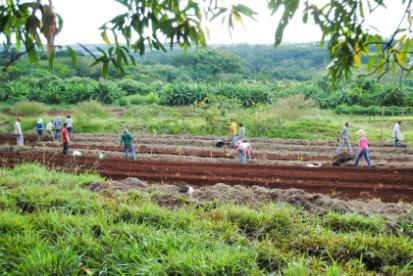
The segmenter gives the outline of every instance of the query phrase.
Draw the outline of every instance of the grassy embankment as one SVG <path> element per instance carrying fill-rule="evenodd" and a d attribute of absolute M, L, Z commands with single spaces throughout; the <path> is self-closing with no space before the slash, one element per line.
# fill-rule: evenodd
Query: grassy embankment
<path fill-rule="evenodd" d="M 37 106 L 32 103 L 17 107 L 17 113 L 23 116 L 22 126 L 25 132 L 33 132 L 37 118 L 41 115 L 45 122 L 55 117 L 59 112 L 72 114 L 75 121 L 75 131 L 83 133 L 118 133 L 121 127 L 126 126 L 136 132 L 143 132 L 155 134 L 184 134 L 225 136 L 228 123 L 232 117 L 245 124 L 248 137 L 261 137 L 307 139 L 335 139 L 346 121 L 351 123 L 351 137 L 353 141 L 357 140 L 356 132 L 360 127 L 366 130 L 371 141 L 380 140 L 391 141 L 393 124 L 397 120 L 403 120 L 402 130 L 406 141 L 413 141 L 413 116 L 397 117 L 363 116 L 354 116 L 338 115 L 330 111 L 317 109 L 298 99 L 287 100 L 274 105 L 262 106 L 247 109 L 234 107 L 227 103 L 204 106 L 170 107 L 153 104 L 133 105 L 125 107 L 118 107 L 114 106 L 104 107 L 94 102 L 81 104 L 73 106 Z M 15 116 L 9 113 L 16 111 L 16 106 L 2 105 L 0 116 L 1 131 L 12 131 Z M 111 112 L 115 107 L 118 112 Z"/>
<path fill-rule="evenodd" d="M 375 275 L 383 273 L 390 275 L 413 275 L 413 229 L 411 220 L 401 223 L 397 230 L 385 228 L 386 221 L 382 218 L 329 212 L 323 215 L 316 215 L 292 206 L 268 204 L 256 209 L 219 202 L 196 204 L 183 195 L 181 199 L 183 205 L 174 209 L 158 206 L 155 198 L 164 196 L 157 190 L 147 193 L 132 191 L 127 193 L 115 192 L 95 193 L 84 188 L 93 180 L 102 181 L 97 175 L 73 175 L 53 171 L 34 165 L 21 165 L 12 170 L 0 169 L 0 266 L 2 273 L 11 273 L 27 275 L 67 275 L 90 274 L 101 275 L 112 274 L 129 275 L 133 274 L 180 275 L 258 275 L 273 272 L 289 275 L 362 275 Z"/>

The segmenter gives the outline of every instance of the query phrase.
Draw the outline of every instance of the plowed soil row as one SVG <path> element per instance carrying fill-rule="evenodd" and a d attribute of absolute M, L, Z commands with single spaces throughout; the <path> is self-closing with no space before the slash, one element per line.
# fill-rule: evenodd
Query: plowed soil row
<path fill-rule="evenodd" d="M 200 157 L 207 158 L 232 158 L 226 157 L 226 153 L 224 149 L 215 148 L 212 142 L 208 146 L 190 146 L 183 144 L 179 145 L 161 144 L 150 144 L 148 140 L 148 144 L 141 144 L 139 148 L 139 153 L 144 154 L 167 155 Z M 318 152 L 312 152 L 311 149 L 300 146 L 300 149 L 292 150 L 285 149 L 278 151 L 276 149 L 260 150 L 255 150 L 255 158 L 258 160 L 283 161 L 300 161 L 298 162 L 319 161 L 327 162 L 331 161 L 331 152 L 334 152 L 334 149 L 325 149 Z M 71 144 L 71 148 L 76 149 L 96 150 L 101 151 L 121 152 L 124 150 L 119 146 L 119 142 L 97 142 L 92 140 L 86 139 L 82 136 L 76 138 L 75 142 Z M 404 153 L 401 151 L 391 154 L 379 153 L 373 150 L 373 154 L 370 156 L 372 160 L 381 162 L 382 164 L 376 162 L 377 165 L 385 166 L 390 163 L 391 164 L 395 162 L 399 164 L 404 163 L 403 166 L 413 163 L 413 155 Z M 37 136 L 32 135 L 25 138 L 25 144 L 30 146 L 39 147 L 47 146 L 48 147 L 60 147 L 59 142 L 54 143 L 47 141 L 43 144 L 39 144 Z M 10 135 L 0 135 L 0 144 L 15 144 L 14 136 Z"/>
<path fill-rule="evenodd" d="M 148 161 L 128 161 L 116 158 L 110 158 L 102 160 L 89 157 L 67 157 L 49 152 L 42 153 L 30 152 L 22 152 L 16 151 L 0 151 L 2 165 L 10 166 L 27 161 L 37 161 L 53 167 L 73 171 L 93 171 L 115 179 L 120 179 L 128 177 L 137 177 L 141 179 L 163 183 L 185 182 L 194 185 L 211 185 L 222 182 L 231 185 L 258 185 L 273 188 L 296 188 L 303 189 L 308 192 L 317 192 L 349 198 L 369 198 L 376 197 L 388 202 L 396 202 L 400 200 L 413 202 L 413 169 L 380 168 L 364 169 L 326 167 L 316 168 L 309 168 L 292 166 L 221 164 L 184 162 Z"/>

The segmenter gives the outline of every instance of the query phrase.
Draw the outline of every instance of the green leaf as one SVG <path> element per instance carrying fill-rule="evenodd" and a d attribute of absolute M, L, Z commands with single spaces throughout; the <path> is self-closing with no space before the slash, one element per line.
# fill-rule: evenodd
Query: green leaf
<path fill-rule="evenodd" d="M 377 66 L 377 69 L 376 74 L 379 78 L 380 77 L 382 76 L 384 71 L 384 67 L 385 63 L 383 62 L 381 63 Z"/>
<path fill-rule="evenodd" d="M 371 56 L 367 64 L 367 73 L 371 73 L 372 71 L 377 58 L 376 56 Z"/>
<path fill-rule="evenodd" d="M 56 14 L 57 20 L 58 20 L 57 25 L 57 32 L 60 33 L 63 28 L 63 18 L 58 14 Z"/>
<path fill-rule="evenodd" d="M 33 63 L 37 63 L 39 59 L 36 53 L 35 46 L 33 42 L 27 34 L 26 33 L 25 46 L 29 59 L 29 61 Z"/>
<path fill-rule="evenodd" d="M 395 79 L 396 73 L 396 60 L 393 58 L 391 62 L 392 70 L 392 78 Z"/>
<path fill-rule="evenodd" d="M 401 52 L 397 53 L 397 55 L 396 55 L 399 62 L 401 66 L 406 67 L 407 65 L 407 52 L 406 52 L 402 50 Z"/>
<path fill-rule="evenodd" d="M 77 68 L 77 58 L 75 50 L 69 46 L 66 47 L 71 58 L 72 67 L 75 68 Z"/>
<path fill-rule="evenodd" d="M 361 67 L 361 56 L 360 52 L 356 52 L 358 53 L 355 53 L 354 58 L 354 62 L 356 69 L 360 69 Z"/>
<path fill-rule="evenodd" d="M 49 69 L 52 71 L 54 71 L 54 62 L 55 54 L 55 50 L 54 50 L 50 52 L 48 58 Z"/>
<path fill-rule="evenodd" d="M 255 11 L 248 7 L 242 4 L 237 4 L 239 5 L 233 6 L 233 9 L 239 13 L 243 14 L 248 17 L 255 20 L 254 15 L 258 14 Z"/>
<path fill-rule="evenodd" d="M 18 29 L 16 31 L 16 51 L 19 52 L 21 45 L 21 31 L 22 30 Z"/>
<path fill-rule="evenodd" d="M 228 10 L 226 9 L 228 8 L 221 7 L 218 12 L 217 12 L 208 20 L 212 21 L 221 15 Z"/>
<path fill-rule="evenodd" d="M 106 31 L 102 31 L 101 36 L 106 44 L 109 45 L 111 44 L 109 39 L 106 33 Z"/>
<path fill-rule="evenodd" d="M 107 60 L 105 60 L 102 65 L 102 74 L 103 78 L 107 78 L 108 77 L 108 73 L 109 61 Z"/>

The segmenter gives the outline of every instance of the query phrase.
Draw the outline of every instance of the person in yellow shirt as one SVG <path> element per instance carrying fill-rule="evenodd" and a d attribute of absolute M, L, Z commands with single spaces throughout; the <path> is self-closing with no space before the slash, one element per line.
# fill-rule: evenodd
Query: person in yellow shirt
<path fill-rule="evenodd" d="M 229 129 L 231 134 L 231 146 L 235 144 L 237 140 L 237 129 L 238 127 L 236 122 L 232 118 Z"/>

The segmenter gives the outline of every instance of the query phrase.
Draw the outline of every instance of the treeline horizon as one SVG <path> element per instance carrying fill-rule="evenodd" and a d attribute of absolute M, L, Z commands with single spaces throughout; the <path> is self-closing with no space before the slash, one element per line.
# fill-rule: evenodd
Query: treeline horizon
<path fill-rule="evenodd" d="M 242 44 L 196 49 L 190 49 L 185 53 L 183 49 L 177 48 L 168 52 L 150 51 L 137 59 L 137 66 L 127 66 L 123 75 L 113 66 L 109 66 L 109 74 L 107 80 L 102 80 L 100 66 L 90 66 L 94 59 L 80 51 L 77 56 L 75 68 L 70 54 L 66 49 L 56 52 L 53 71 L 50 70 L 46 55 L 40 58 L 39 64 L 31 64 L 25 55 L 4 72 L 0 72 L 0 101 L 12 103 L 25 100 L 42 102 L 47 104 L 76 103 L 95 99 L 105 104 L 117 103 L 125 106 L 132 102 L 143 104 L 147 102 L 170 105 L 188 105 L 208 101 L 214 96 L 237 100 L 242 107 L 252 107 L 258 104 L 269 104 L 281 97 L 300 94 L 316 102 L 320 108 L 337 109 L 340 113 L 379 114 L 381 106 L 409 107 L 413 106 L 413 81 L 405 78 L 402 83 L 395 82 L 388 76 L 380 82 L 373 78 L 354 75 L 350 80 L 338 82 L 336 93 L 332 93 L 331 82 L 326 75 L 328 59 L 325 49 L 313 43 L 285 45 L 275 48 L 271 45 L 252 45 Z M 2 50 L 0 54 L 0 66 L 7 64 L 17 52 Z"/>

